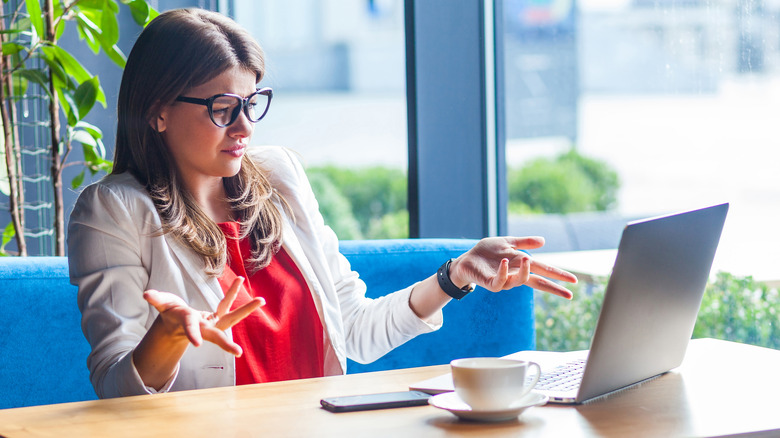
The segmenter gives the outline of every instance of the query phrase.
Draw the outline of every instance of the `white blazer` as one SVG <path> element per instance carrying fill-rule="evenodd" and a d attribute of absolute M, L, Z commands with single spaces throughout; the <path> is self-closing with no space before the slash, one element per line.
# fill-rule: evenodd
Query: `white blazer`
<path fill-rule="evenodd" d="M 68 226 L 68 252 L 71 283 L 78 286 L 78 305 L 82 313 L 82 329 L 92 348 L 87 363 L 97 395 L 103 398 L 156 392 L 143 384 L 132 362 L 132 352 L 157 316 L 157 311 L 143 299 L 142 292 L 150 288 L 180 295 L 193 308 L 214 312 L 223 294 L 216 278 L 204 274 L 204 261 L 190 249 L 169 235 L 160 235 L 161 219 L 144 187 L 129 173 L 108 176 L 84 189 L 74 207 Z M 331 375 L 346 373 L 346 357 L 363 363 L 370 362 L 419 334 L 438 329 L 442 322 L 441 312 L 426 322 L 418 318 L 407 304 L 412 286 L 375 300 L 365 298 L 365 285 L 338 250 L 337 236 L 324 223 L 312 191 L 301 165 L 288 150 L 278 147 L 258 147 L 248 153 L 268 172 L 271 183 L 291 206 L 295 219 L 283 215 L 283 245 L 306 279 L 324 330 L 324 374 Z M 235 357 L 213 344 L 206 342 L 199 347 L 190 346 L 181 360 L 176 374 L 161 391 L 235 385 Z"/>

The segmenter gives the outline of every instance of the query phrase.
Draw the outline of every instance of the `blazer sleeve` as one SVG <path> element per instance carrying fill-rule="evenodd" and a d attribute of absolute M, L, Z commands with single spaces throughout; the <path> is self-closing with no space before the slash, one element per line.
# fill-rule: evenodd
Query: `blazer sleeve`
<path fill-rule="evenodd" d="M 134 197 L 126 191 L 116 191 L 107 185 L 98 183 L 88 187 L 80 194 L 70 218 L 68 230 L 68 252 L 71 283 L 78 286 L 78 305 L 82 315 L 82 330 L 91 347 L 87 362 L 93 387 L 100 398 L 106 398 L 150 393 L 149 388 L 145 387 L 132 362 L 132 352 L 144 335 L 156 316 L 156 311 L 141 297 L 149 278 L 148 270 L 142 263 L 142 225 L 152 220 L 151 215 L 144 216 L 137 207 L 143 202 L 139 196 Z"/>
<path fill-rule="evenodd" d="M 442 312 L 440 311 L 426 322 L 421 319 L 410 309 L 409 298 L 414 284 L 400 290 L 376 299 L 370 299 L 365 296 L 366 286 L 357 273 L 352 270 L 348 261 L 339 251 L 337 236 L 325 223 L 303 167 L 297 159 L 286 149 L 279 148 L 286 156 L 285 169 L 280 169 L 290 177 L 280 178 L 283 182 L 280 190 L 287 201 L 291 203 L 295 216 L 296 227 L 304 233 L 310 233 L 314 235 L 313 241 L 319 242 L 318 255 L 324 260 L 336 295 L 341 315 L 347 354 L 349 358 L 361 363 L 369 363 L 420 334 L 436 330 L 442 326 Z"/>

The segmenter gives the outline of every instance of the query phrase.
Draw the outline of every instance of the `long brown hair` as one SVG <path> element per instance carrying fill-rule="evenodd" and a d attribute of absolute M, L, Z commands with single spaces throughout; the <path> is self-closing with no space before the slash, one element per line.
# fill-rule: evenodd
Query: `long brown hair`
<path fill-rule="evenodd" d="M 118 100 L 118 122 L 113 174 L 130 172 L 145 186 L 162 219 L 163 233 L 170 233 L 205 259 L 207 273 L 214 276 L 220 275 L 226 262 L 225 237 L 216 223 L 207 216 L 181 184 L 172 157 L 159 132 L 153 128 L 153 123 L 162 108 L 191 88 L 207 82 L 230 68 L 239 67 L 255 73 L 258 83 L 265 73 L 264 53 L 249 33 L 229 18 L 217 13 L 199 9 L 175 9 L 160 14 L 144 29 L 130 52 L 123 75 Z M 222 180 L 235 217 L 241 224 L 241 238 L 251 236 L 253 271 L 267 266 L 274 252 L 278 251 L 282 237 L 282 216 L 274 204 L 275 199 L 286 206 L 284 200 L 274 191 L 259 165 L 244 155 L 239 174 Z"/>

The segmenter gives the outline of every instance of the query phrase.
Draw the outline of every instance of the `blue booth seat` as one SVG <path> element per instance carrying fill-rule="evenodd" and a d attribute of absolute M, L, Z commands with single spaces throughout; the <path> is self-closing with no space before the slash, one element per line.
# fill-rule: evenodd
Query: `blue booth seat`
<path fill-rule="evenodd" d="M 85 360 L 91 349 L 82 333 L 80 325 L 81 316 L 76 303 L 77 288 L 69 283 L 67 259 L 63 257 L 0 257 L 0 307 L 5 313 L 5 322 L 0 330 L 0 408 L 6 408 L 87 400 L 97 398 L 90 382 Z"/>
<path fill-rule="evenodd" d="M 0 331 L 0 409 L 96 399 L 85 363 L 90 348 L 80 331 L 80 315 L 76 303 L 77 288 L 69 283 L 67 261 L 65 257 L 0 257 L 0 307 L 3 311 L 3 327 Z M 533 297 L 531 288 L 522 287 L 496 294 L 479 289 L 459 302 L 449 303 L 444 310 L 444 326 L 437 332 L 417 337 L 370 364 L 348 363 L 348 372 L 352 373 L 448 363 L 453 358 L 485 355 L 496 356 L 534 348 Z M 433 274 L 443 262 L 468 250 L 476 241 L 457 239 L 409 239 L 405 240 L 341 241 L 341 251 L 367 284 L 369 297 L 377 297 L 402 288 Z"/>
<path fill-rule="evenodd" d="M 502 356 L 518 351 L 535 349 L 533 289 L 525 286 L 501 293 L 493 293 L 479 287 L 460 301 L 451 301 L 444 309 L 444 324 L 438 331 L 417 337 L 370 364 L 360 364 L 353 361 L 348 361 L 348 373 L 355 373 L 441 364 L 445 364 L 456 358 L 480 356 Z M 344 241 L 340 242 L 340 251 L 350 262 L 352 269 L 358 272 L 367 285 L 367 296 L 373 298 L 387 294 L 433 275 L 447 259 L 456 257 L 469 250 L 477 241 L 462 239 L 402 239 L 398 240 Z"/>

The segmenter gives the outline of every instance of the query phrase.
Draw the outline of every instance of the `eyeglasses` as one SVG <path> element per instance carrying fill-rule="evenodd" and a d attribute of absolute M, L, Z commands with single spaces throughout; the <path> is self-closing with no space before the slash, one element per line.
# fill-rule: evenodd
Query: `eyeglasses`
<path fill-rule="evenodd" d="M 219 94 L 206 99 L 202 99 L 182 96 L 177 97 L 176 101 L 207 106 L 211 120 L 217 127 L 227 127 L 236 121 L 242 109 L 249 121 L 255 123 L 261 120 L 267 114 L 273 94 L 272 88 L 266 87 L 267 88 L 258 89 L 246 98 L 233 94 Z"/>

